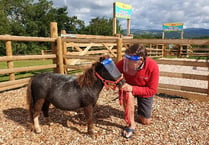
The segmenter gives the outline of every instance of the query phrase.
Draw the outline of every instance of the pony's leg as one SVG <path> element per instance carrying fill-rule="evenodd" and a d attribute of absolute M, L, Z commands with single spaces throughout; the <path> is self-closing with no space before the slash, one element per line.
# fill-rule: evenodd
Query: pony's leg
<path fill-rule="evenodd" d="M 46 100 L 45 101 L 43 105 L 42 109 L 45 119 L 47 122 L 47 124 L 52 125 L 52 122 L 51 121 L 48 113 L 49 111 L 50 102 Z"/>
<path fill-rule="evenodd" d="M 84 108 L 84 112 L 86 117 L 88 128 L 88 134 L 93 135 L 94 131 L 93 133 L 93 107 L 94 109 L 93 105 L 88 105 L 88 106 Z"/>
<path fill-rule="evenodd" d="M 37 100 L 37 101 L 34 106 L 34 110 L 33 114 L 32 118 L 33 117 L 34 128 L 36 133 L 41 133 L 41 128 L 39 124 L 39 116 L 43 105 L 45 101 L 45 99 L 41 99 Z"/>

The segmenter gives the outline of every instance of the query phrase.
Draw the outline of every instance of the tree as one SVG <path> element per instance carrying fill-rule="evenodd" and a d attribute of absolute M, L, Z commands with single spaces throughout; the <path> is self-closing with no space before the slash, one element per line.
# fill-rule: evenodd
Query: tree
<path fill-rule="evenodd" d="M 59 8 L 58 9 L 53 7 L 53 2 L 45 0 L 39 0 L 34 2 L 34 0 L 0 0 L 1 5 L 0 6 L 0 34 L 7 34 L 19 36 L 27 36 L 46 37 L 50 37 L 50 22 L 58 22 L 58 30 L 59 34 L 64 28 L 68 32 L 72 31 L 79 34 L 79 29 L 84 27 L 84 23 L 82 20 L 78 20 L 77 17 L 68 17 L 67 12 L 67 7 Z M 13 49 L 16 54 L 36 53 L 40 52 L 41 49 L 45 49 L 50 48 L 48 44 L 44 43 L 26 42 L 22 42 L 22 44 L 14 42 L 13 45 L 14 45 Z M 39 51 L 37 48 L 38 44 L 40 49 Z M 4 47 L 1 44 L 0 47 Z"/>
<path fill-rule="evenodd" d="M 100 35 L 111 36 L 112 34 L 112 28 L 113 30 L 112 23 L 112 19 L 110 18 L 108 19 L 104 17 L 101 18 L 97 17 L 93 19 L 91 19 L 90 24 L 86 27 L 84 28 L 86 29 L 81 30 L 81 33 L 89 34 L 94 35 Z M 119 33 L 121 33 L 121 27 L 118 21 L 117 24 L 117 28 Z"/>
<path fill-rule="evenodd" d="M 0 34 L 4 34 L 8 33 L 12 35 L 27 36 L 33 36 L 48 37 L 50 32 L 50 22 L 54 21 L 58 23 L 58 30 L 59 32 L 64 29 L 68 32 L 72 31 L 78 33 L 81 28 L 83 29 L 85 26 L 83 21 L 78 19 L 77 18 L 76 16 L 70 17 L 68 16 L 67 7 L 59 8 L 54 8 L 53 6 L 53 2 L 51 1 L 43 0 L 39 0 L 35 2 L 33 1 L 35 0 L 0 0 L 1 5 L 0 8 L 0 23 L 4 23 L 5 24 L 0 26 Z"/>
<path fill-rule="evenodd" d="M 0 34 L 9 34 L 10 32 L 9 22 L 5 13 L 3 10 L 3 5 L 0 5 Z"/>
<path fill-rule="evenodd" d="M 73 16 L 72 18 L 71 16 L 68 24 L 67 26 L 69 27 L 66 28 L 66 32 L 71 33 L 81 33 L 82 30 L 86 28 L 85 27 L 84 21 L 78 19 L 77 16 Z"/>

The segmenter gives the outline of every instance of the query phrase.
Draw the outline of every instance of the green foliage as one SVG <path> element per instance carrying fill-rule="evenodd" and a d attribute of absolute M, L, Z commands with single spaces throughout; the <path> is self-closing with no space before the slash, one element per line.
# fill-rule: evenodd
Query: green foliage
<path fill-rule="evenodd" d="M 49 37 L 50 35 L 50 22 L 57 21 L 58 23 L 58 28 L 63 28 L 62 25 L 68 23 L 69 19 L 67 15 L 67 8 L 61 8 L 57 9 L 53 8 L 53 3 L 50 1 L 44 0 L 40 0 L 36 2 L 33 1 L 35 0 L 0 0 L 1 5 L 0 6 L 0 34 L 8 34 L 18 36 L 28 36 L 45 37 Z M 34 54 L 41 53 L 42 48 L 43 49 L 50 49 L 50 45 L 47 43 L 25 42 L 12 42 L 13 54 L 17 55 L 24 54 L 29 54 L 27 53 Z M 5 55 L 5 49 L 1 49 L 0 51 L 0 55 Z M 0 43 L 0 48 L 5 48 L 4 44 Z"/>
<path fill-rule="evenodd" d="M 0 42 L 0 56 L 5 56 L 6 55 L 6 51 L 4 45 L 4 43 L 2 42 Z"/>
<path fill-rule="evenodd" d="M 6 15 L 3 10 L 3 6 L 1 3 L 0 8 L 0 32 L 1 36 L 3 34 L 9 34 L 10 32 L 9 21 L 6 16 Z"/>
<path fill-rule="evenodd" d="M 82 30 L 86 28 L 85 27 L 84 21 L 78 19 L 77 16 L 74 16 L 69 18 L 69 23 L 67 24 L 66 25 L 63 30 L 66 30 L 67 33 L 73 33 L 74 34 L 81 33 Z"/>
<path fill-rule="evenodd" d="M 84 30 L 82 30 L 82 33 L 94 35 L 100 35 L 111 36 L 112 34 L 112 29 L 113 29 L 112 25 L 112 21 L 111 17 L 110 19 L 108 19 L 104 17 L 101 18 L 97 17 L 93 19 L 91 19 L 90 23 L 87 27 L 86 26 Z M 121 33 L 121 27 L 119 23 L 117 21 L 117 32 L 120 33 Z"/>

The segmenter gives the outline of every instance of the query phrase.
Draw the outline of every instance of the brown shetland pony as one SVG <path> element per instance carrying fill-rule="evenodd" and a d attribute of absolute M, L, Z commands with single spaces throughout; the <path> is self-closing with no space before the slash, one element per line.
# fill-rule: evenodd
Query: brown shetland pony
<path fill-rule="evenodd" d="M 44 115 L 48 121 L 49 117 L 48 113 L 49 109 L 49 105 L 52 104 L 57 108 L 64 110 L 73 110 L 79 108 L 84 108 L 84 112 L 87 120 L 88 129 L 88 133 L 92 135 L 93 133 L 93 110 L 97 101 L 99 95 L 104 85 L 104 80 L 108 80 L 115 81 L 105 68 L 100 62 L 105 59 L 105 57 L 101 57 L 99 62 L 94 63 L 88 70 L 81 75 L 77 77 L 53 73 L 42 73 L 35 76 L 31 78 L 27 91 L 27 98 L 29 106 L 30 117 L 36 133 L 41 133 L 41 128 L 39 124 L 39 115 L 42 110 Z M 103 81 L 96 76 L 96 72 L 104 79 Z M 116 85 L 122 85 L 122 80 Z"/>

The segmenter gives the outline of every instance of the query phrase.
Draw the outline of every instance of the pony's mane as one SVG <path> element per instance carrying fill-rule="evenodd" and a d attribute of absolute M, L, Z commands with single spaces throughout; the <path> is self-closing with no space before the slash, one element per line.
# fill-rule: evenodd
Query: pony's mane
<path fill-rule="evenodd" d="M 93 84 L 97 79 L 96 74 L 95 76 L 96 70 L 95 71 L 96 67 L 96 65 L 97 67 L 99 62 L 95 62 L 97 63 L 93 63 L 91 67 L 86 70 L 83 74 L 78 77 L 77 82 L 80 87 L 88 86 L 92 86 Z"/>

